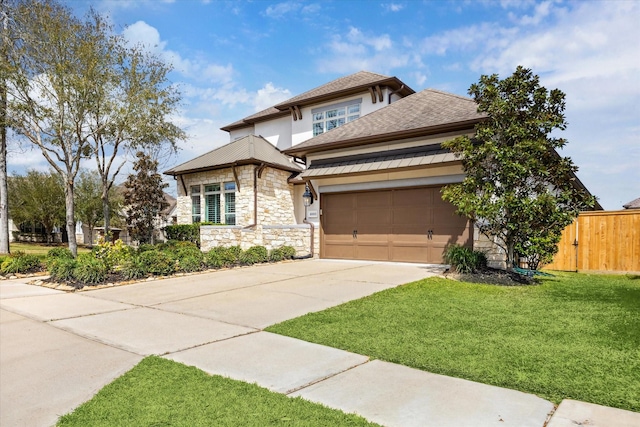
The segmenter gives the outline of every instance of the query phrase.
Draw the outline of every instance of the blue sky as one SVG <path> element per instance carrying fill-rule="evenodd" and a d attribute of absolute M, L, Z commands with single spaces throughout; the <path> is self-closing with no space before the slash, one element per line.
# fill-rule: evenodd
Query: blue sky
<path fill-rule="evenodd" d="M 183 93 L 183 106 L 174 119 L 189 135 L 178 154 L 163 165 L 163 170 L 228 142 L 228 134 L 218 128 L 338 77 L 362 70 L 395 76 L 417 91 L 431 87 L 462 95 L 483 74 L 510 75 L 518 64 L 532 69 L 548 89 L 558 88 L 566 93 L 568 129 L 560 134 L 570 142 L 561 154 L 571 156 L 580 169 L 577 175 L 607 210 L 620 209 L 623 204 L 640 196 L 640 1 L 597 1 L 566 2 L 515 0 L 491 1 L 293 1 L 277 2 L 263 1 L 129 0 L 77 1 L 66 2 L 80 15 L 91 6 L 109 15 L 116 29 L 133 42 L 142 42 L 175 66 L 171 78 Z M 27 168 L 48 169 L 44 159 L 15 150 L 9 160 L 9 172 Z"/>

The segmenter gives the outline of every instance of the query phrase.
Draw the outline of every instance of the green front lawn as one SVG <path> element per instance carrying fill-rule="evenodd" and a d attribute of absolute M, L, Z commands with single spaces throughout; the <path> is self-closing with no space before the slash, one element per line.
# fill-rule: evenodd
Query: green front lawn
<path fill-rule="evenodd" d="M 68 244 L 55 244 L 49 245 L 40 243 L 14 242 L 10 242 L 10 251 L 13 253 L 20 251 L 25 253 L 30 254 L 36 255 L 42 258 L 46 256 L 49 250 L 55 247 L 68 247 Z M 87 253 L 91 250 L 83 246 L 78 246 L 78 254 L 83 253 Z"/>
<path fill-rule="evenodd" d="M 369 297 L 269 327 L 269 331 L 437 373 L 529 392 L 558 403 L 563 399 L 569 398 L 640 412 L 640 277 L 632 277 L 560 273 L 553 277 L 543 279 L 540 286 L 507 287 L 456 282 L 447 279 L 431 278 L 378 293 Z"/>
<path fill-rule="evenodd" d="M 297 398 L 290 398 L 284 395 L 271 392 L 258 386 L 217 376 L 211 376 L 198 369 L 157 357 L 152 356 L 142 360 L 136 367 L 102 389 L 94 398 L 78 407 L 75 411 L 59 419 L 58 426 L 212 426 L 338 426 L 378 426 L 358 416 L 348 414 Z"/>

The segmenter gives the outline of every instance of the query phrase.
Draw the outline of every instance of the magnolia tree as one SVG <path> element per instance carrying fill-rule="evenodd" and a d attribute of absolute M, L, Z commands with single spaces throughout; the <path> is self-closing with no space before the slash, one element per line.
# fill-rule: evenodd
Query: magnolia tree
<path fill-rule="evenodd" d="M 559 89 L 548 90 L 540 85 L 538 76 L 532 74 L 531 70 L 519 66 L 512 75 L 502 80 L 496 75 L 482 75 L 479 82 L 470 86 L 469 93 L 478 105 L 478 112 L 486 114 L 486 119 L 477 125 L 474 137 L 461 136 L 442 144 L 460 158 L 465 172 L 465 178 L 461 183 L 445 186 L 442 197 L 456 206 L 459 213 L 471 219 L 482 233 L 491 238 L 505 250 L 508 269 L 515 264 L 517 254 L 528 258 L 531 268 L 536 269 L 540 263 L 549 262 L 556 252 L 562 231 L 581 211 L 594 207 L 595 198 L 576 182 L 575 174 L 578 170 L 570 158 L 559 155 L 557 151 L 566 145 L 567 140 L 551 135 L 554 130 L 564 130 L 567 124 L 564 116 L 565 96 Z"/>

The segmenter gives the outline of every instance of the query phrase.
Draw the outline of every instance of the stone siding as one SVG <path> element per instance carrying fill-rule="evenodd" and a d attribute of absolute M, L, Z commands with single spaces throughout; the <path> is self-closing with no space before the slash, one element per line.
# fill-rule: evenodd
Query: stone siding
<path fill-rule="evenodd" d="M 208 251 L 214 247 L 220 246 L 225 247 L 234 246 L 238 245 L 244 250 L 257 245 L 266 247 L 269 250 L 287 245 L 295 248 L 298 256 L 308 255 L 310 252 L 310 226 L 306 224 L 293 224 L 289 225 L 269 225 L 244 228 L 240 226 L 201 226 L 200 233 L 202 251 Z"/>
<path fill-rule="evenodd" d="M 483 252 L 486 254 L 489 267 L 503 269 L 506 267 L 506 255 L 504 251 L 495 241 L 495 239 L 491 239 L 482 233 L 479 232 L 478 228 L 474 226 L 474 236 L 473 249 L 479 251 Z"/>
<path fill-rule="evenodd" d="M 272 225 L 291 224 L 295 223 L 293 196 L 293 186 L 287 182 L 290 172 L 266 167 L 257 181 L 258 191 L 258 204 L 257 225 Z M 182 176 L 188 194 L 185 193 L 180 177 L 177 180 L 177 220 L 179 224 L 187 224 L 192 223 L 192 209 L 190 187 L 196 185 L 201 186 L 201 213 L 202 221 L 205 221 L 204 213 L 205 203 L 204 185 L 218 183 L 222 185 L 226 182 L 234 182 L 233 172 L 231 168 L 188 174 Z M 254 225 L 254 198 L 253 177 L 255 165 L 236 166 L 239 184 L 239 188 L 236 188 L 236 225 L 245 227 Z M 221 219 L 224 223 L 224 215 L 225 195 L 222 188 L 221 195 Z"/>

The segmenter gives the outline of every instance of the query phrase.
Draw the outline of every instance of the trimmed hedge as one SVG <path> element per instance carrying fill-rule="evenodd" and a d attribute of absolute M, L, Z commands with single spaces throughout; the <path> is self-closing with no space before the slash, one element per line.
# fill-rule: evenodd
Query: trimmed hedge
<path fill-rule="evenodd" d="M 239 260 L 241 264 L 246 265 L 252 265 L 258 263 L 263 263 L 268 261 L 269 255 L 267 249 L 263 246 L 253 246 L 248 249 L 240 254 Z"/>

